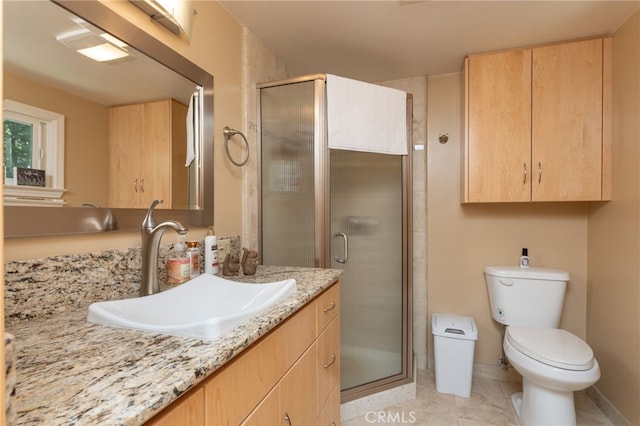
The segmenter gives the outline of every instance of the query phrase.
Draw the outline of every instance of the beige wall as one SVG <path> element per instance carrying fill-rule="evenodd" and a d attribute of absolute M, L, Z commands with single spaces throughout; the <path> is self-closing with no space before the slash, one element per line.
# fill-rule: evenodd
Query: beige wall
<path fill-rule="evenodd" d="M 428 314 L 443 312 L 473 316 L 478 326 L 479 338 L 476 344 L 475 362 L 494 365 L 501 354 L 500 327 L 491 318 L 483 270 L 484 265 L 517 265 L 522 247 L 528 247 L 532 265 L 569 270 L 571 278 L 566 297 L 561 326 L 581 337 L 586 338 L 586 261 L 587 239 L 587 206 L 583 203 L 528 203 L 460 205 L 460 152 L 462 132 L 462 74 L 452 74 L 428 78 L 427 177 L 427 202 Z M 438 142 L 439 133 L 449 133 L 449 142 L 443 145 Z M 431 335 L 429 352 L 433 353 Z"/>
<path fill-rule="evenodd" d="M 243 230 L 242 237 L 243 245 L 249 248 L 258 249 L 258 235 L 259 223 L 258 200 L 259 193 L 258 180 L 258 94 L 255 84 L 286 79 L 290 76 L 284 64 L 270 52 L 259 38 L 245 28 L 243 32 L 243 108 L 244 120 L 242 130 L 246 136 L 250 147 L 250 154 L 249 159 L 243 170 L 243 206 L 242 210 L 243 222 Z"/>
<path fill-rule="evenodd" d="M 108 161 L 108 157 L 109 117 L 108 107 L 39 83 L 33 80 L 5 71 L 3 81 L 5 98 L 61 114 L 65 116 L 65 185 L 66 191 L 64 197 L 68 205 L 78 207 L 84 202 L 104 206 L 108 205 Z"/>
<path fill-rule="evenodd" d="M 612 202 L 590 207 L 588 226 L 588 279 L 587 340 L 593 349 L 601 366 L 602 376 L 596 386 L 604 395 L 632 424 L 640 424 L 640 320 L 640 12 L 636 13 L 613 35 L 613 113 L 612 186 Z"/>
<path fill-rule="evenodd" d="M 153 22 L 137 8 L 127 1 L 109 2 L 100 0 L 121 15 L 206 70 L 214 76 L 214 167 L 215 225 L 217 235 L 240 235 L 242 231 L 242 171 L 227 161 L 224 152 L 222 130 L 224 126 L 241 128 L 242 119 L 241 79 L 242 53 L 242 27 L 216 1 L 194 1 L 194 7 L 198 14 L 194 16 L 191 42 L 179 38 L 161 26 Z M 73 253 L 112 248 L 136 247 L 140 245 L 139 234 L 135 232 L 72 237 L 21 238 L 5 240 L 5 260 L 24 259 L 59 254 Z M 197 237 L 205 234 L 204 229 L 190 231 L 190 235 Z M 167 234 L 162 241 L 172 241 L 173 235 Z"/>

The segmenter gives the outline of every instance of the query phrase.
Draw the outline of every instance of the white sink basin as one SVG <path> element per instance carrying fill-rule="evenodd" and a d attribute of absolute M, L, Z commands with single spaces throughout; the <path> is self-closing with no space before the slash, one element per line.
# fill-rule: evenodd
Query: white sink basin
<path fill-rule="evenodd" d="M 297 291 L 296 281 L 292 279 L 270 283 L 251 284 L 232 281 L 208 274 L 203 274 L 183 284 L 160 293 L 143 297 L 94 303 L 89 306 L 87 320 L 92 323 L 144 330 L 172 335 L 198 338 L 207 340 L 217 338 L 245 321 Z"/>

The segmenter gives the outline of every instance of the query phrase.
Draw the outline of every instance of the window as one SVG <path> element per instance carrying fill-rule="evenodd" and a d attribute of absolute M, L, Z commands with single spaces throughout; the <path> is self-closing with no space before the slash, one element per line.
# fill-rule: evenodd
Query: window
<path fill-rule="evenodd" d="M 14 167 L 34 168 L 40 168 L 40 161 L 42 140 L 40 123 L 31 117 L 23 116 L 13 113 L 6 113 L 4 119 L 4 157 L 5 178 L 14 179 L 13 170 Z"/>
<path fill-rule="evenodd" d="M 64 116 L 60 114 L 10 100 L 5 100 L 3 113 L 4 161 L 5 205 L 63 205 L 62 195 L 64 190 Z M 46 180 L 46 188 L 15 185 L 14 167 L 19 167 L 45 170 Z"/>

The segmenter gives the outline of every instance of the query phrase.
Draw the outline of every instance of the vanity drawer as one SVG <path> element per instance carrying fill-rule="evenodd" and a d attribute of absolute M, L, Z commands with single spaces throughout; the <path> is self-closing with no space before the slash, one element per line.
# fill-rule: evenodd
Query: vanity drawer
<path fill-rule="evenodd" d="M 317 361 L 317 412 L 320 412 L 327 402 L 327 400 L 330 396 L 332 391 L 337 385 L 339 389 L 340 373 L 340 318 L 338 315 L 330 324 L 320 336 L 317 341 L 317 348 L 318 352 Z M 338 397 L 338 405 L 339 403 L 339 395 Z"/>
<path fill-rule="evenodd" d="M 316 300 L 316 322 L 317 336 L 319 336 L 324 330 L 340 313 L 340 284 L 336 283 L 320 295 Z"/>

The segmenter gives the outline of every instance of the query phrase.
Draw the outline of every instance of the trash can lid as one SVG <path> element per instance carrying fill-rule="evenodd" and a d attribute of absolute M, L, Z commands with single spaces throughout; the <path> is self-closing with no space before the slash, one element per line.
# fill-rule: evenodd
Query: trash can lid
<path fill-rule="evenodd" d="M 432 317 L 432 334 L 435 335 L 458 339 L 471 340 L 477 340 L 478 336 L 478 332 L 476 324 L 472 317 L 452 314 L 434 313 Z"/>

